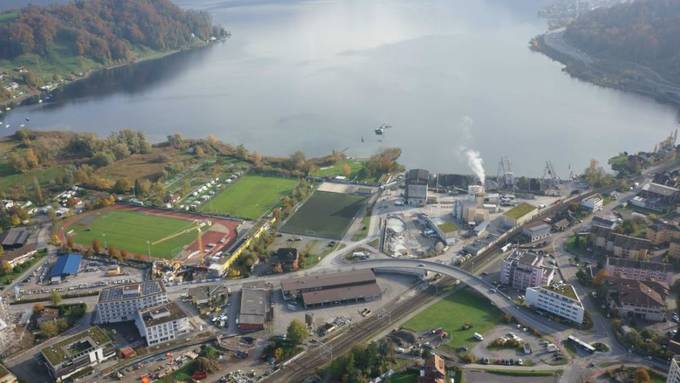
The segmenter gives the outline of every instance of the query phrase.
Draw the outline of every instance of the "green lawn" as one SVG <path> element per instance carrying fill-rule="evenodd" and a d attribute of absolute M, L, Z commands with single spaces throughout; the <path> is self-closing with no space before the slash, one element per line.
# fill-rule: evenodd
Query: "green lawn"
<path fill-rule="evenodd" d="M 505 215 L 506 216 L 513 219 L 518 219 L 522 217 L 535 210 L 537 208 L 536 207 L 527 203 L 522 203 L 506 212 Z"/>
<path fill-rule="evenodd" d="M 313 176 L 320 177 L 325 177 L 344 176 L 343 172 L 343 168 L 345 164 L 349 165 L 351 171 L 348 178 L 352 179 L 352 178 L 356 177 L 363 168 L 364 164 L 362 161 L 356 160 L 341 160 L 333 164 L 335 165 L 320 168 L 313 173 Z"/>
<path fill-rule="evenodd" d="M 441 327 L 449 333 L 450 339 L 446 345 L 452 349 L 476 343 L 472 338 L 475 332 L 483 334 L 500 323 L 502 313 L 494 307 L 484 298 L 466 289 L 457 291 L 429 307 L 404 324 L 405 328 L 418 332 Z M 466 323 L 470 323 L 472 327 L 466 330 L 462 330 L 462 326 Z"/>
<path fill-rule="evenodd" d="M 457 225 L 453 223 L 443 223 L 437 226 L 443 232 L 447 234 L 450 233 L 457 231 L 458 229 Z"/>
<path fill-rule="evenodd" d="M 390 377 L 387 381 L 387 382 L 392 383 L 415 383 L 417 380 L 418 376 L 418 372 L 416 371 L 407 371 L 403 372 L 397 373 L 396 374 Z"/>
<path fill-rule="evenodd" d="M 351 224 L 353 219 L 364 206 L 366 202 L 366 197 L 349 194 L 317 191 L 286 223 L 280 231 L 287 233 L 312 236 L 333 239 L 342 239 Z"/>
<path fill-rule="evenodd" d="M 57 178 L 63 176 L 65 170 L 63 166 L 57 166 L 45 169 L 34 170 L 27 173 L 15 173 L 7 164 L 3 163 L 0 166 L 0 190 L 10 190 L 16 187 L 26 187 L 28 191 L 32 191 L 34 188 L 34 176 L 43 187 Z"/>
<path fill-rule="evenodd" d="M 281 199 L 290 194 L 298 183 L 295 179 L 249 175 L 248 175 L 242 177 L 203 205 L 200 210 L 206 212 L 221 214 L 247 219 L 256 219 L 278 205 Z"/>
<path fill-rule="evenodd" d="M 99 239 L 104 247 L 107 243 L 117 249 L 125 249 L 132 253 L 146 255 L 148 251 L 147 241 L 154 242 L 192 227 L 195 224 L 187 220 L 153 215 L 129 211 L 111 211 L 95 216 L 87 216 L 79 222 L 69 228 L 74 230 L 76 243 L 89 247 L 94 239 Z M 182 248 L 195 240 L 197 235 L 193 230 L 149 247 L 153 257 L 171 259 L 178 255 Z"/>

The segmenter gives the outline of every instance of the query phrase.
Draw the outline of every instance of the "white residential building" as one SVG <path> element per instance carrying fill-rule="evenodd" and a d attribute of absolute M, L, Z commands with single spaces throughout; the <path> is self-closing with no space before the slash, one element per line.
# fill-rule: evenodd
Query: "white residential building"
<path fill-rule="evenodd" d="M 135 323 L 141 336 L 145 338 L 148 346 L 154 345 L 170 341 L 188 333 L 191 329 L 187 315 L 181 309 L 175 302 L 140 310 L 135 319 Z"/>
<path fill-rule="evenodd" d="M 96 309 L 95 322 L 101 324 L 136 320 L 137 312 L 146 308 L 168 303 L 165 287 L 161 281 L 151 280 L 147 281 L 116 286 L 103 289 L 100 293 Z"/>
<path fill-rule="evenodd" d="M 543 310 L 550 313 L 582 325 L 584 313 L 584 308 L 572 285 L 564 284 L 550 286 L 532 287 L 526 289 L 526 301 L 529 306 Z"/>
<path fill-rule="evenodd" d="M 587 209 L 593 211 L 593 212 L 601 210 L 603 207 L 603 201 L 602 197 L 598 194 L 591 196 L 582 200 L 581 205 L 582 207 Z"/>
<path fill-rule="evenodd" d="M 501 268 L 501 272 L 500 279 L 502 284 L 509 286 L 523 293 L 527 288 L 548 285 L 552 282 L 555 274 L 555 267 L 544 265 L 545 256 L 536 252 L 516 249 L 511 252 L 503 261 Z"/>
<path fill-rule="evenodd" d="M 549 237 L 551 233 L 551 226 L 545 223 L 541 223 L 539 224 L 527 227 L 523 230 L 523 234 L 532 242 L 536 242 L 545 239 Z"/>
<path fill-rule="evenodd" d="M 666 382 L 669 383 L 680 383 L 680 355 L 675 355 L 672 359 L 670 365 Z"/>

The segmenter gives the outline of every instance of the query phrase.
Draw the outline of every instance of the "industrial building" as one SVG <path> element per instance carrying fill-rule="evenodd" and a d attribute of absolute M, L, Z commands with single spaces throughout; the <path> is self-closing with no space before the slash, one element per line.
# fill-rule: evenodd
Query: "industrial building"
<path fill-rule="evenodd" d="M 551 284 L 556 272 L 554 267 L 550 266 L 544 265 L 545 255 L 528 250 L 515 249 L 504 259 L 501 267 L 500 280 L 502 284 L 509 286 L 519 291 L 524 292 L 527 288 L 532 287 L 544 286 Z"/>
<path fill-rule="evenodd" d="M 88 329 L 51 346 L 42 349 L 41 354 L 44 363 L 51 377 L 57 382 L 61 382 L 70 377 L 82 371 L 92 367 L 116 355 L 116 351 L 112 344 L 111 340 L 104 330 L 95 326 Z"/>
<path fill-rule="evenodd" d="M 523 229 L 523 235 L 525 235 L 530 242 L 535 242 L 540 241 L 549 237 L 551 233 L 551 226 L 545 223 L 541 223 L 536 225 L 530 226 Z"/>
<path fill-rule="evenodd" d="M 429 171 L 422 169 L 412 169 L 407 172 L 405 178 L 405 192 L 406 204 L 410 206 L 423 206 L 426 204 L 428 195 L 428 184 L 430 176 Z"/>
<path fill-rule="evenodd" d="M 161 281 L 155 280 L 149 280 L 147 281 L 116 286 L 103 289 L 100 293 L 95 314 L 95 322 L 100 324 L 127 321 L 131 321 L 135 319 L 139 310 L 168 303 L 165 287 Z"/>
<path fill-rule="evenodd" d="M 191 329 L 187 315 L 181 309 L 176 303 L 173 302 L 140 310 L 139 310 L 135 319 L 135 324 L 141 336 L 145 338 L 147 345 L 150 346 L 170 341 L 187 334 Z"/>
<path fill-rule="evenodd" d="M 359 270 L 347 272 L 315 275 L 305 277 L 283 280 L 280 285 L 284 299 L 289 300 L 300 300 L 306 308 L 311 308 L 337 304 L 350 303 L 374 300 L 381 297 L 382 292 L 377 283 L 375 275 L 372 270 Z"/>
<path fill-rule="evenodd" d="M 604 202 L 602 198 L 599 194 L 597 194 L 583 199 L 580 204 L 581 206 L 582 207 L 593 212 L 599 211 L 603 208 Z"/>
<path fill-rule="evenodd" d="M 572 285 L 566 284 L 554 284 L 546 286 L 532 287 L 526 289 L 526 303 L 531 307 L 539 309 L 568 320 L 578 324 L 582 324 L 584 315 L 584 307 Z"/>
<path fill-rule="evenodd" d="M 263 330 L 267 322 L 271 321 L 273 317 L 273 313 L 270 300 L 270 293 L 269 289 L 254 287 L 244 287 L 241 292 L 241 296 L 239 317 L 237 322 L 239 330 L 244 331 L 256 331 Z"/>
<path fill-rule="evenodd" d="M 11 228 L 3 237 L 2 241 L 0 243 L 4 249 L 17 249 L 23 247 L 27 242 L 31 232 L 26 228 Z"/>
<path fill-rule="evenodd" d="M 58 257 L 57 261 L 49 273 L 49 277 L 52 282 L 58 282 L 63 280 L 78 273 L 80 269 L 80 265 L 82 260 L 82 256 L 78 254 L 66 254 Z"/>

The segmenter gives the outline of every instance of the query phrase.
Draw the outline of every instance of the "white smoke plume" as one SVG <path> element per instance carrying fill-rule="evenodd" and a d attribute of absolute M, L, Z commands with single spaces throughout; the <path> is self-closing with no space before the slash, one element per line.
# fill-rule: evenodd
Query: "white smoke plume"
<path fill-rule="evenodd" d="M 477 176 L 483 186 L 485 183 L 485 175 L 484 162 L 479 152 L 475 150 L 471 149 L 466 149 L 464 153 L 467 159 L 468 165 L 475 175 Z"/>
<path fill-rule="evenodd" d="M 462 118 L 458 126 L 459 134 L 459 139 L 461 140 L 461 144 L 458 149 L 459 156 L 464 155 L 465 158 L 469 167 L 480 181 L 482 185 L 485 184 L 485 176 L 484 162 L 479 152 L 466 146 L 468 144 L 472 141 L 472 132 L 474 121 L 470 116 L 465 115 Z"/>

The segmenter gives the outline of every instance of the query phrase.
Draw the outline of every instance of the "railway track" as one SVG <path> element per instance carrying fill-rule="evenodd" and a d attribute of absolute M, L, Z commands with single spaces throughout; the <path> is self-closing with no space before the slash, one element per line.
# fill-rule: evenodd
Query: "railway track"
<path fill-rule="evenodd" d="M 414 296 L 402 302 L 392 301 L 384 307 L 394 307 L 390 310 L 378 312 L 372 317 L 348 328 L 340 335 L 322 345 L 307 350 L 303 356 L 285 365 L 278 371 L 264 381 L 269 382 L 295 382 L 313 374 L 317 369 L 331 361 L 334 357 L 339 356 L 349 351 L 355 345 L 386 328 L 407 315 L 415 308 L 430 302 L 438 297 L 437 287 L 429 286 L 427 289 L 420 291 Z M 445 287 L 453 282 L 451 278 L 445 278 L 439 283 Z"/>

